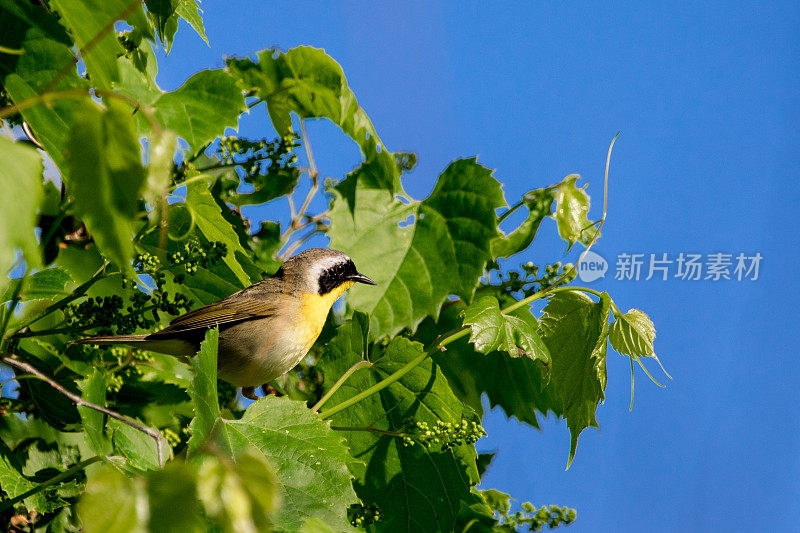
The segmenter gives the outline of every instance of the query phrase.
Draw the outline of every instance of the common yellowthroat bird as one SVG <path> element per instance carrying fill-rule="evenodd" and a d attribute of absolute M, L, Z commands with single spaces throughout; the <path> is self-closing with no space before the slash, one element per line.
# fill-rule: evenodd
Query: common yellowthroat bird
<path fill-rule="evenodd" d="M 375 285 L 371 279 L 359 273 L 351 259 L 341 251 L 317 248 L 304 251 L 288 259 L 273 276 L 256 283 L 219 301 L 186 313 L 176 318 L 165 329 L 149 334 L 92 337 L 75 341 L 84 344 L 107 345 L 121 344 L 180 357 L 193 356 L 198 350 L 207 329 L 219 326 L 218 377 L 242 389 L 244 397 L 255 399 L 254 389 L 288 372 L 306 355 L 320 334 L 329 311 L 336 300 L 356 282 Z"/>

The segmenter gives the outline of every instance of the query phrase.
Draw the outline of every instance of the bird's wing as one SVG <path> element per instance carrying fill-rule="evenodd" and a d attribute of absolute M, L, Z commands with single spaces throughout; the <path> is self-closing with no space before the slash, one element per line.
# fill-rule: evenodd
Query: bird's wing
<path fill-rule="evenodd" d="M 233 302 L 226 299 L 202 307 L 184 314 L 172 320 L 168 327 L 153 335 L 165 335 L 192 330 L 214 327 L 218 325 L 228 324 L 258 318 L 264 318 L 274 315 L 277 308 L 277 304 L 254 299 L 241 299 Z"/>

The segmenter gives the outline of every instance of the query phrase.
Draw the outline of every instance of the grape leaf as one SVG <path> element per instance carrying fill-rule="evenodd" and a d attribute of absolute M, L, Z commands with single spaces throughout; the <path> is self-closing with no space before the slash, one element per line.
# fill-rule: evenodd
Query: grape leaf
<path fill-rule="evenodd" d="M 78 516 L 84 532 L 89 533 L 146 533 L 145 516 L 140 516 L 140 511 L 146 511 L 141 504 L 147 505 L 147 496 L 145 484 L 136 479 L 130 478 L 112 467 L 105 465 L 89 473 L 85 489 L 78 506 Z"/>
<path fill-rule="evenodd" d="M 335 190 L 337 198 L 331 211 L 330 245 L 347 253 L 364 273 L 376 281 L 378 287 L 354 287 L 349 291 L 348 302 L 353 308 L 371 315 L 370 332 L 377 338 L 393 335 L 405 328 L 414 329 L 427 316 L 436 317 L 447 296 L 453 294 L 470 301 L 490 255 L 491 239 L 498 235 L 494 210 L 505 203 L 500 185 L 489 170 L 474 158 L 454 161 L 441 174 L 434 189 L 427 199 L 407 205 L 387 197 L 385 190 L 368 187 L 366 183 L 358 183 L 355 194 L 356 206 L 354 215 Z M 414 217 L 414 224 L 399 227 L 410 217 Z"/>
<path fill-rule="evenodd" d="M 0 209 L 0 293 L 7 282 L 6 276 L 14 261 L 16 248 L 21 249 L 29 267 L 35 267 L 41 262 L 34 230 L 36 223 L 36 211 L 42 195 L 42 165 L 41 158 L 35 150 L 23 144 L 15 143 L 4 137 L 0 137 L 0 190 L 14 201 L 4 202 Z"/>
<path fill-rule="evenodd" d="M 128 459 L 128 466 L 133 469 L 139 471 L 155 470 L 159 468 L 157 443 L 152 437 L 118 420 L 109 418 L 108 427 L 111 433 L 114 451 Z"/>
<path fill-rule="evenodd" d="M 176 91 L 165 93 L 154 102 L 156 116 L 165 127 L 173 131 L 190 145 L 194 151 L 200 150 L 205 144 L 224 133 L 226 127 L 236 128 L 238 124 L 238 117 L 246 108 L 243 94 L 232 77 L 223 70 L 204 70 L 192 76 Z"/>
<path fill-rule="evenodd" d="M 524 194 L 522 202 L 528 210 L 528 216 L 520 225 L 508 234 L 497 237 L 492 240 L 492 254 L 494 258 L 507 258 L 526 249 L 532 242 L 544 218 L 550 215 L 554 199 L 552 194 L 547 189 L 538 189 Z"/>
<path fill-rule="evenodd" d="M 114 100 L 107 102 L 107 111 L 91 102 L 86 102 L 82 105 L 73 122 L 67 144 L 67 159 L 69 166 L 69 187 L 74 198 L 75 208 L 91 233 L 100 251 L 122 270 L 135 277 L 130 261 L 133 255 L 133 221 L 138 213 L 140 197 L 146 182 L 146 173 L 141 163 L 141 151 L 130 109 Z"/>
<path fill-rule="evenodd" d="M 77 408 L 81 416 L 84 431 L 89 447 L 98 454 L 109 455 L 112 450 L 111 443 L 105 433 L 105 413 L 83 406 L 78 406 Z M 87 378 L 78 382 L 84 400 L 102 406 L 106 405 L 106 373 L 96 367 Z"/>
<path fill-rule="evenodd" d="M 36 487 L 39 483 L 33 482 L 22 475 L 20 465 L 12 452 L 4 441 L 0 439 L 0 488 L 8 498 L 13 498 L 21 495 Z M 65 504 L 55 493 L 53 488 L 34 494 L 22 501 L 28 510 L 35 510 L 40 513 L 52 512 Z"/>
<path fill-rule="evenodd" d="M 0 291 L 0 302 L 5 302 L 10 300 L 19 287 L 18 298 L 22 301 L 30 301 L 44 299 L 51 299 L 64 296 L 68 294 L 66 287 L 74 282 L 66 270 L 60 267 L 54 267 L 42 270 L 23 278 L 12 280 L 10 284 L 6 287 L 4 291 Z"/>
<path fill-rule="evenodd" d="M 337 125 L 358 144 L 366 161 L 380 161 L 383 172 L 378 175 L 381 187 L 389 191 L 390 195 L 402 189 L 399 179 L 399 171 L 391 153 L 383 145 L 365 111 L 359 106 L 355 96 L 348 84 L 340 65 L 323 50 L 307 46 L 299 46 L 284 53 L 270 49 L 259 52 L 257 64 L 250 59 L 230 58 L 227 63 L 228 70 L 239 79 L 242 87 L 247 91 L 254 90 L 259 97 L 265 100 L 272 123 L 280 135 L 290 135 L 292 131 L 291 112 L 295 113 L 301 118 L 327 118 Z"/>
<path fill-rule="evenodd" d="M 141 5 L 124 0 L 53 0 L 52 6 L 61 16 L 61 22 L 71 34 L 95 86 L 103 88 L 110 88 L 111 82 L 117 80 L 119 76 L 116 60 L 117 56 L 124 54 L 124 50 L 117 39 L 114 29 L 114 22 L 121 19 L 126 19 L 134 25 L 143 26 L 138 21 L 144 17 Z"/>
<path fill-rule="evenodd" d="M 242 263 L 245 259 L 249 259 L 249 253 L 243 248 L 233 227 L 224 219 L 221 209 L 208 189 L 205 180 L 195 180 L 187 185 L 186 207 L 190 209 L 198 229 L 209 242 L 217 241 L 222 242 L 227 246 L 227 253 L 223 260 L 237 278 L 242 288 L 246 287 L 262 278 L 252 279 L 244 269 Z"/>
<path fill-rule="evenodd" d="M 433 353 L 432 357 L 440 367 L 457 397 L 482 415 L 483 411 L 481 396 L 485 393 L 491 407 L 500 406 L 508 417 L 515 417 L 520 421 L 539 429 L 538 413 L 546 415 L 551 411 L 558 416 L 562 414 L 560 403 L 549 381 L 549 370 L 541 361 L 523 357 L 510 357 L 507 353 L 495 351 L 485 354 L 478 353 L 465 337 L 447 345 L 446 351 Z M 458 300 L 445 307 L 436 323 L 430 318 L 422 322 L 415 338 L 427 345 L 434 341 L 441 331 L 451 331 L 461 326 L 463 312 L 467 305 Z M 514 317 L 536 323 L 528 307 L 513 311 Z"/>
<path fill-rule="evenodd" d="M 316 517 L 340 530 L 350 530 L 345 518 L 347 507 L 356 501 L 346 464 L 350 458 L 340 436 L 308 409 L 304 402 L 267 397 L 250 406 L 240 420 L 220 419 L 216 383 L 217 333 L 209 330 L 198 354 L 192 361 L 196 374 L 189 391 L 196 408 L 196 416 L 191 425 L 192 433 L 189 443 L 189 454 L 196 453 L 209 440 L 221 451 L 235 460 L 248 450 L 255 453 L 273 466 L 281 483 L 280 491 L 283 504 L 272 519 L 276 527 L 288 530 L 298 530 L 307 517 Z"/>
<path fill-rule="evenodd" d="M 526 356 L 532 359 L 536 359 L 549 363 L 550 356 L 534 325 L 520 318 L 505 314 L 500 310 L 497 298 L 490 296 L 484 296 L 472 303 L 464 312 L 464 326 L 470 326 L 470 340 L 475 346 L 476 350 L 484 354 L 497 350 L 501 350 L 507 353 L 512 357 Z"/>
<path fill-rule="evenodd" d="M 469 497 L 469 488 L 478 481 L 475 449 L 470 445 L 455 446 L 446 452 L 434 446 L 428 449 L 418 445 L 404 446 L 399 438 L 378 432 L 383 431 L 401 431 L 410 417 L 433 426 L 438 420 L 458 424 L 462 419 L 477 420 L 474 411 L 464 405 L 455 397 L 442 373 L 430 359 L 426 359 L 387 388 L 332 417 L 334 427 L 340 427 L 348 442 L 353 459 L 348 466 L 355 477 L 356 492 L 366 505 L 377 505 L 383 515 L 377 527 L 381 531 L 451 531 L 460 506 L 460 501 Z M 333 406 L 376 383 L 399 369 L 421 353 L 421 344 L 399 337 L 392 340 L 383 354 L 379 349 L 369 354 L 370 368 L 358 369 L 330 399 L 328 405 Z M 319 364 L 324 374 L 326 390 L 351 366 L 361 360 L 366 351 L 367 322 L 356 317 L 338 328 Z M 379 431 L 375 432 L 346 428 L 368 428 Z"/>
<path fill-rule="evenodd" d="M 630 309 L 627 313 L 619 315 L 609 328 L 609 339 L 613 348 L 619 353 L 635 358 L 639 356 L 656 357 L 653 346 L 656 334 L 654 325 L 646 313 L 637 309 Z"/>
<path fill-rule="evenodd" d="M 567 469 L 572 462 L 580 433 L 588 426 L 599 427 L 595 415 L 598 404 L 603 401 L 606 382 L 606 339 L 608 332 L 608 320 L 610 308 L 610 298 L 604 293 L 599 303 L 595 303 L 581 293 L 571 292 L 561 292 L 553 295 L 545 308 L 540 323 L 540 332 L 552 358 L 552 382 L 563 404 L 563 410 L 571 435 L 571 441 Z"/>
<path fill-rule="evenodd" d="M 588 194 L 584 191 L 585 187 L 577 188 L 576 181 L 581 177 L 575 173 L 566 177 L 556 188 L 556 211 L 554 216 L 556 220 L 560 236 L 569 243 L 568 250 L 575 242 L 580 242 L 587 246 L 594 236 L 595 230 L 587 217 L 589 211 L 590 203 Z"/>
<path fill-rule="evenodd" d="M 183 18 L 198 34 L 208 45 L 208 40 L 205 33 L 200 6 L 193 0 L 145 0 L 148 15 L 156 29 L 167 53 L 169 52 L 176 32 L 178 28 L 178 19 Z"/>

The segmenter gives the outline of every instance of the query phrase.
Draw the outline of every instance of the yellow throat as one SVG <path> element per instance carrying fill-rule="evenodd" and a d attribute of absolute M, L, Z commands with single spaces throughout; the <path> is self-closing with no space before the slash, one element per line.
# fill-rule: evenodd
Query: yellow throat
<path fill-rule="evenodd" d="M 312 293 L 303 293 L 301 296 L 301 314 L 304 326 L 302 336 L 307 339 L 309 350 L 321 332 L 330 309 L 335 302 L 342 294 L 355 283 L 352 281 L 347 281 L 342 284 L 331 291 L 323 295 Z"/>

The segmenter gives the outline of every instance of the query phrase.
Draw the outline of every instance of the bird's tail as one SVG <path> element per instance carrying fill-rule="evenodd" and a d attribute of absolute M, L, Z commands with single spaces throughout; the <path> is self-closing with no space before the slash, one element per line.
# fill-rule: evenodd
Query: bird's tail
<path fill-rule="evenodd" d="M 90 337 L 73 341 L 69 344 L 86 344 L 103 346 L 112 345 L 127 345 L 139 349 L 161 353 L 176 356 L 193 356 L 198 349 L 190 343 L 183 340 L 171 338 L 163 338 L 150 334 L 131 334 L 130 335 L 104 336 Z"/>
<path fill-rule="evenodd" d="M 143 334 L 129 335 L 107 336 L 101 336 L 78 339 L 70 342 L 69 344 L 91 344 L 103 346 L 107 345 L 126 344 L 134 345 L 151 342 L 145 338 L 149 335 Z"/>

